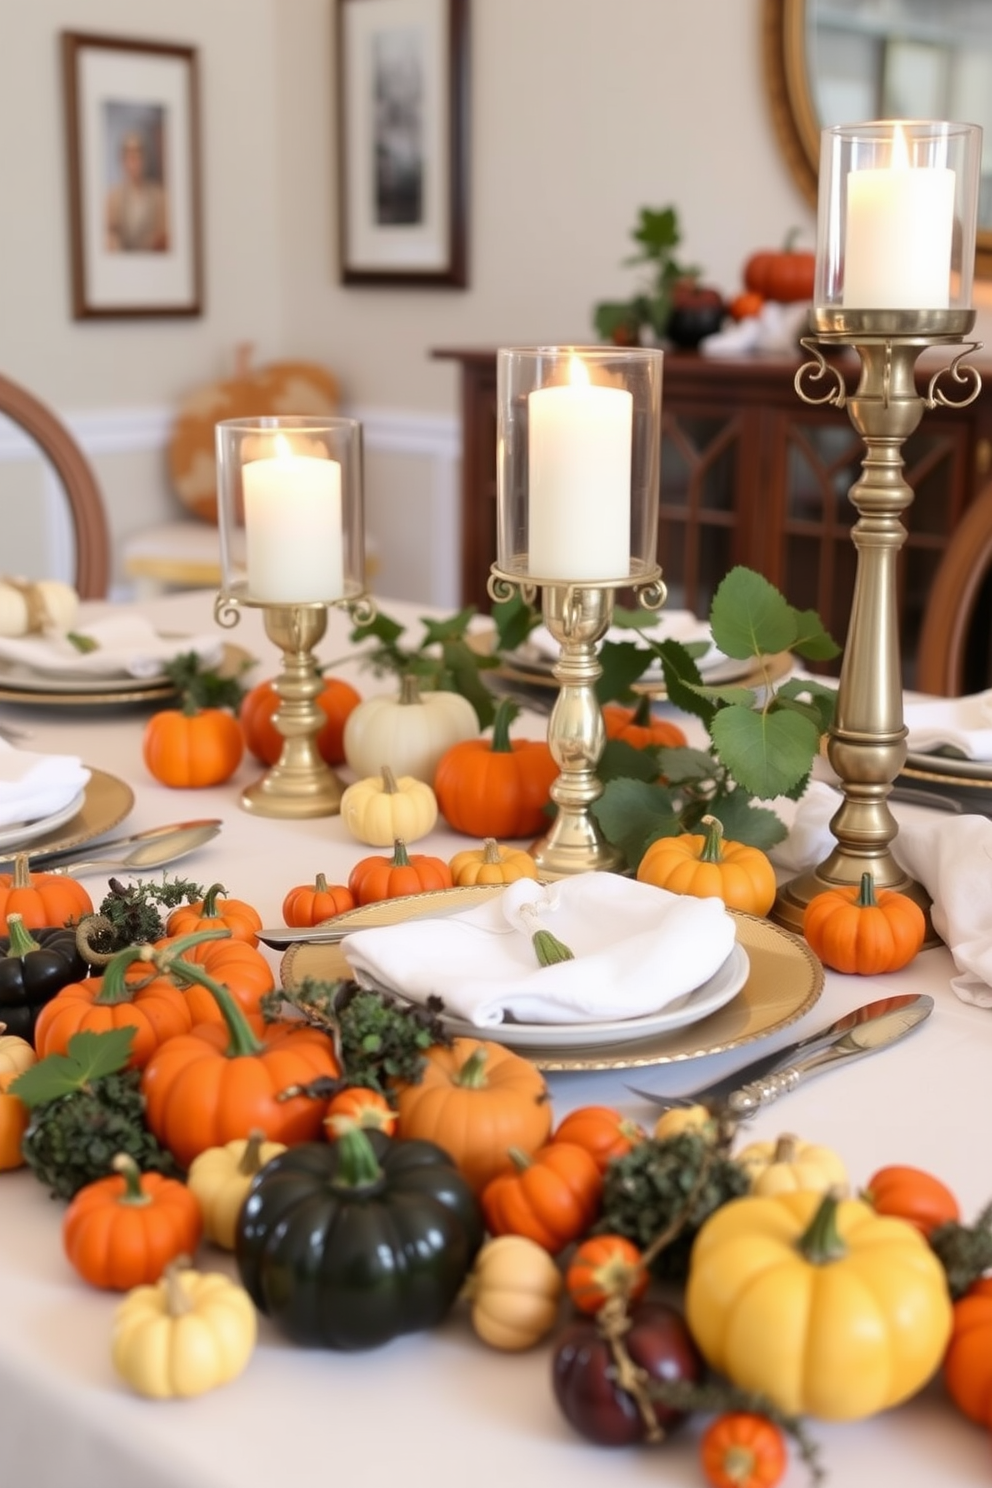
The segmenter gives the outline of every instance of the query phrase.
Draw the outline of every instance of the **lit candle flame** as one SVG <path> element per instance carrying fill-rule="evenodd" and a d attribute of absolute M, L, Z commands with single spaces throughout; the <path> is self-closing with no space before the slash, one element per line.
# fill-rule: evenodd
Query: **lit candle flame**
<path fill-rule="evenodd" d="M 574 355 L 570 358 L 569 367 L 569 384 L 573 386 L 589 386 L 590 379 L 587 367 L 580 357 Z"/>
<path fill-rule="evenodd" d="M 908 146 L 904 129 L 900 123 L 896 123 L 893 133 L 891 157 L 891 167 L 896 170 L 904 170 L 909 169 L 910 163 Z"/>
<path fill-rule="evenodd" d="M 274 446 L 275 458 L 283 460 L 291 458 L 293 454 L 293 448 L 291 444 L 284 434 L 280 432 L 275 435 Z"/>

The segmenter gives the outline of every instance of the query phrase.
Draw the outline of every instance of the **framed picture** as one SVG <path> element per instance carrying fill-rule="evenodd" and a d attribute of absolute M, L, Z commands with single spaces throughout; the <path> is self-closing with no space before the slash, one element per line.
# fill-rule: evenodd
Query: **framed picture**
<path fill-rule="evenodd" d="M 463 287 L 467 284 L 467 250 L 468 0 L 337 0 L 337 70 L 341 281 L 346 284 L 390 284 Z"/>
<path fill-rule="evenodd" d="M 73 315 L 76 319 L 120 317 L 193 316 L 202 314 L 199 138 L 196 54 L 194 48 L 63 31 L 62 44 L 66 116 Z"/>

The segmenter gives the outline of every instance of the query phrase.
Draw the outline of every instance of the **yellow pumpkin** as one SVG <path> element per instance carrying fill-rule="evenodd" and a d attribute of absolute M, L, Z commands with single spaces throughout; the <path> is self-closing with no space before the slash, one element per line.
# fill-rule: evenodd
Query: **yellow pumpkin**
<path fill-rule="evenodd" d="M 704 897 L 720 897 L 729 908 L 764 916 L 771 908 L 777 893 L 775 871 L 767 855 L 758 848 L 723 838 L 722 826 L 715 817 L 706 816 L 701 819 L 702 834 L 686 833 L 658 839 L 648 847 L 637 870 L 636 878 L 675 893 Z"/>
<path fill-rule="evenodd" d="M 198 1396 L 233 1379 L 243 1371 L 254 1349 L 257 1328 L 255 1307 L 246 1291 L 224 1275 L 183 1270 L 171 1265 L 157 1284 L 137 1287 L 128 1293 L 115 1312 L 112 1340 L 112 1361 L 117 1372 L 138 1394 L 157 1399 Z"/>
<path fill-rule="evenodd" d="M 346 788 L 341 798 L 340 811 L 342 823 L 358 841 L 374 846 L 392 846 L 398 838 L 410 842 L 428 835 L 437 821 L 438 807 L 432 786 L 409 774 L 396 778 L 387 763 L 377 775 L 357 781 Z"/>
<path fill-rule="evenodd" d="M 263 1132 L 256 1130 L 247 1138 L 235 1139 L 221 1146 L 208 1148 L 195 1157 L 188 1171 L 187 1184 L 199 1202 L 203 1217 L 205 1237 L 226 1250 L 234 1250 L 236 1225 L 242 1204 L 255 1174 L 271 1159 L 286 1149 L 283 1143 L 265 1141 Z"/>
<path fill-rule="evenodd" d="M 710 1139 L 716 1136 L 717 1124 L 711 1112 L 705 1105 L 697 1103 L 687 1107 L 673 1107 L 664 1111 L 656 1122 L 653 1133 L 654 1138 L 658 1140 L 666 1140 L 688 1132 L 697 1132 Z"/>
<path fill-rule="evenodd" d="M 456 853 L 449 863 L 453 882 L 457 886 L 470 886 L 478 884 L 508 884 L 522 878 L 537 879 L 537 865 L 530 853 L 522 848 L 499 845 L 494 837 L 485 839 L 480 848 L 466 849 Z"/>
<path fill-rule="evenodd" d="M 472 1325 L 478 1336 L 492 1347 L 507 1351 L 518 1351 L 531 1347 L 547 1335 L 556 1324 L 563 1285 L 562 1273 L 547 1250 L 529 1238 L 517 1235 L 503 1235 L 487 1242 L 480 1251 L 463 1293 L 471 1304 Z"/>
<path fill-rule="evenodd" d="M 906 1221 L 877 1215 L 870 1205 L 855 1199 L 801 1192 L 739 1198 L 719 1207 L 702 1226 L 693 1245 L 685 1296 L 685 1318 L 706 1361 L 741 1389 L 765 1393 L 782 1411 L 829 1420 L 856 1420 L 893 1406 L 916 1394 L 939 1368 L 952 1328 L 952 1308 L 943 1267 L 921 1234 Z"/>
<path fill-rule="evenodd" d="M 736 1153 L 736 1159 L 752 1177 L 752 1193 L 764 1195 L 802 1191 L 824 1193 L 831 1189 L 847 1189 L 848 1176 L 844 1160 L 832 1149 L 803 1141 L 790 1134 L 783 1134 L 775 1141 L 757 1141 L 749 1144 Z"/>
<path fill-rule="evenodd" d="M 0 1075 L 9 1074 L 14 1077 L 32 1066 L 36 1060 L 36 1052 L 29 1041 L 19 1036 L 5 1033 L 6 1024 L 0 1023 Z"/>

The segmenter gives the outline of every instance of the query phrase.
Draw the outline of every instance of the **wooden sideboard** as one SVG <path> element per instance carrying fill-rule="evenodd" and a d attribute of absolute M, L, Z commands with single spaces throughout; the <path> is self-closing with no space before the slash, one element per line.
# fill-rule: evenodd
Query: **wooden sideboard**
<path fill-rule="evenodd" d="M 853 591 L 856 557 L 849 530 L 857 515 L 847 495 L 859 473 L 864 449 L 844 410 L 802 403 L 793 385 L 800 358 L 752 356 L 710 358 L 693 352 L 665 351 L 663 387 L 663 420 L 658 550 L 671 605 L 705 615 L 722 576 L 737 563 L 759 570 L 798 607 L 815 608 L 839 643 L 845 638 Z M 906 681 L 910 684 L 921 617 L 935 570 L 958 519 L 992 470 L 992 368 L 983 367 L 983 391 L 967 409 L 929 409 L 905 447 L 905 474 L 916 496 L 907 518 L 908 538 L 900 557 L 899 606 Z M 462 601 L 489 610 L 486 583 L 496 552 L 496 349 L 438 349 L 431 354 L 459 365 L 463 440 L 461 503 Z M 853 390 L 859 365 L 853 355 L 840 364 Z"/>

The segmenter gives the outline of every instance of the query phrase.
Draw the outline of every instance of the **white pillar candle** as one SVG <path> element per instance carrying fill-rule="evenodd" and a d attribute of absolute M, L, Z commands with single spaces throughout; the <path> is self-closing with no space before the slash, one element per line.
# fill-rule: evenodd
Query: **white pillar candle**
<path fill-rule="evenodd" d="M 851 171 L 847 178 L 847 211 L 843 287 L 843 306 L 855 309 L 948 309 L 955 193 L 955 172 L 949 168 L 910 165 L 904 135 L 898 125 L 894 133 L 891 165 L 884 168 Z"/>
<path fill-rule="evenodd" d="M 287 449 L 271 458 L 247 462 L 242 471 L 245 517 L 247 587 L 250 597 L 265 602 L 286 604 L 336 600 L 344 595 L 341 483 L 341 466 L 334 460 L 291 454 Z"/>
<path fill-rule="evenodd" d="M 621 579 L 628 575 L 630 563 L 631 482 L 633 395 L 625 389 L 590 385 L 585 367 L 577 357 L 572 359 L 570 383 L 537 389 L 529 394 L 528 476 L 529 488 L 528 570 L 535 578 L 583 580 Z"/>

